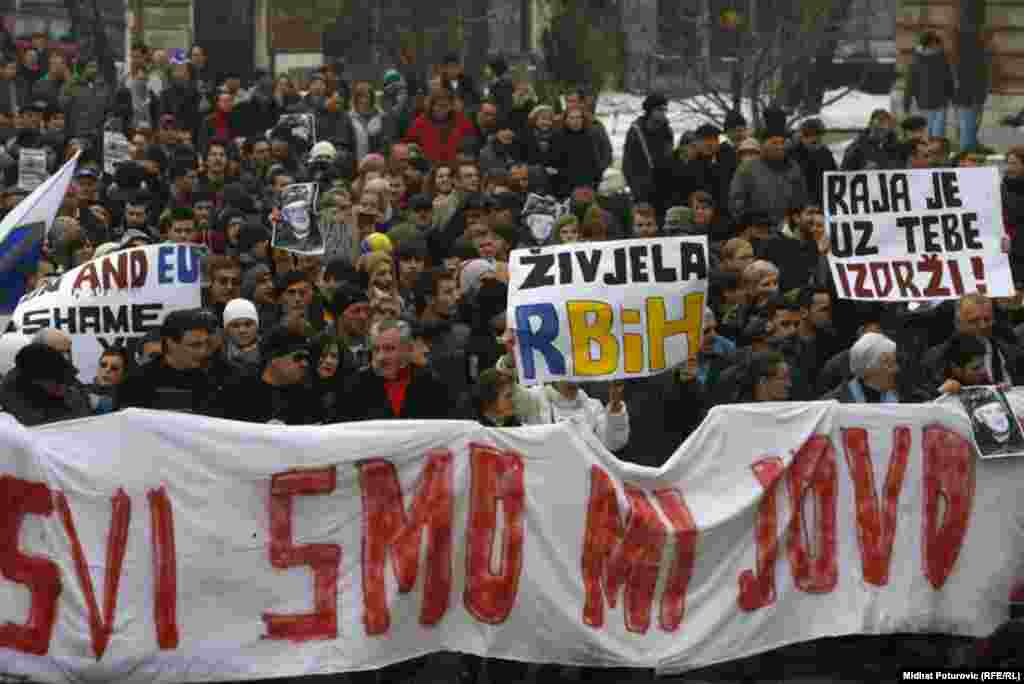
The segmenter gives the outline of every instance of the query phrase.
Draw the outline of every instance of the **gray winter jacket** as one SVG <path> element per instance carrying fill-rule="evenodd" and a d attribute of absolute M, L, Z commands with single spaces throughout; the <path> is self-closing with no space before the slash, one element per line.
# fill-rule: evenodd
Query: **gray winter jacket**
<path fill-rule="evenodd" d="M 803 206 L 807 199 L 807 191 L 802 171 L 795 162 L 789 161 L 782 164 L 769 163 L 761 159 L 755 159 L 742 164 L 734 176 L 730 189 L 729 203 L 733 216 L 741 217 L 747 212 L 753 211 L 770 213 L 775 223 L 781 224 L 790 208 Z"/>

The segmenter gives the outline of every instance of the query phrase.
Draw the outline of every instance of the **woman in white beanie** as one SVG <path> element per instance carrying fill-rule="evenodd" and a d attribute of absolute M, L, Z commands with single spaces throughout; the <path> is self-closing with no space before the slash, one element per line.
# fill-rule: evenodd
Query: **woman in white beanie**
<path fill-rule="evenodd" d="M 897 390 L 900 370 L 897 354 L 897 346 L 895 342 L 881 333 L 869 332 L 861 336 L 851 348 L 849 354 L 852 379 L 840 385 L 822 398 L 826 400 L 836 400 L 842 403 L 900 403 L 900 397 Z"/>
<path fill-rule="evenodd" d="M 224 358 L 231 367 L 244 373 L 258 371 L 261 363 L 259 328 L 259 318 L 255 305 L 247 299 L 236 298 L 228 302 L 224 309 L 223 320 L 225 335 L 225 344 L 223 350 Z"/>

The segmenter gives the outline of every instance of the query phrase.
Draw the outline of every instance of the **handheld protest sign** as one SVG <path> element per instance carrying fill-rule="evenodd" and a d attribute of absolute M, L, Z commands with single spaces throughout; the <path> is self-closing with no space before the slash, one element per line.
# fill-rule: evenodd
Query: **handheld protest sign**
<path fill-rule="evenodd" d="M 272 243 L 273 247 L 304 255 L 323 255 L 325 251 L 324 241 L 315 210 L 318 194 L 317 183 L 303 183 L 287 186 L 283 191 L 281 201 L 281 221 L 275 223 Z"/>
<path fill-rule="evenodd" d="M 47 153 L 45 149 L 39 149 L 21 148 L 18 163 L 18 178 L 17 185 L 19 189 L 33 191 L 43 183 L 49 175 L 47 171 Z"/>
<path fill-rule="evenodd" d="M 117 131 L 104 131 L 103 136 L 103 156 L 104 172 L 109 175 L 113 176 L 118 166 L 124 162 L 129 161 L 130 157 L 130 143 L 126 136 L 122 133 Z"/>
<path fill-rule="evenodd" d="M 112 346 L 129 347 L 147 333 L 158 328 L 171 311 L 196 308 L 201 305 L 200 273 L 202 252 L 197 245 L 163 244 L 115 252 L 88 262 L 48 282 L 22 298 L 13 313 L 12 321 L 19 332 L 30 335 L 48 326 L 65 332 L 72 337 L 73 361 L 83 382 L 93 382 L 101 352 Z"/>
<path fill-rule="evenodd" d="M 700 236 L 569 244 L 542 248 L 513 250 L 510 257 L 508 317 L 517 334 L 516 359 L 521 384 L 532 385 L 561 380 L 585 381 L 630 379 L 657 374 L 682 364 L 699 349 L 707 289 L 708 265 L 706 237 Z"/>
<path fill-rule="evenodd" d="M 825 173 L 824 209 L 831 245 L 829 263 L 839 298 L 875 301 L 905 302 L 955 299 L 974 292 L 997 297 L 1010 296 L 1015 292 L 1008 257 L 1002 250 L 1004 231 L 998 172 L 993 168 L 938 169 Z"/>

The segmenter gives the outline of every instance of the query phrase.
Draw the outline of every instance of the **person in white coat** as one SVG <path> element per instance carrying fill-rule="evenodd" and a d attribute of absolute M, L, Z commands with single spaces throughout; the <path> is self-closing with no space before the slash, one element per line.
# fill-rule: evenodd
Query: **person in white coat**
<path fill-rule="evenodd" d="M 629 439 L 629 418 L 626 406 L 623 400 L 624 387 L 621 382 L 613 382 L 609 388 L 609 398 L 607 408 L 598 399 L 590 397 L 575 382 L 559 381 L 552 384 L 530 388 L 530 392 L 537 399 L 539 406 L 538 424 L 552 424 L 564 421 L 574 421 L 588 426 L 609 451 L 615 452 L 625 447 Z"/>

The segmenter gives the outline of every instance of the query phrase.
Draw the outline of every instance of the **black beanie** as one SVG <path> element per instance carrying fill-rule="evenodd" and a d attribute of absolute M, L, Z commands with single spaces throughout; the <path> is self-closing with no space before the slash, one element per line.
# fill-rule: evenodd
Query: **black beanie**
<path fill-rule="evenodd" d="M 258 243 L 262 241 L 270 241 L 271 237 L 269 232 L 261 223 L 251 221 L 243 226 L 239 235 L 238 245 L 240 252 L 248 252 Z"/>

